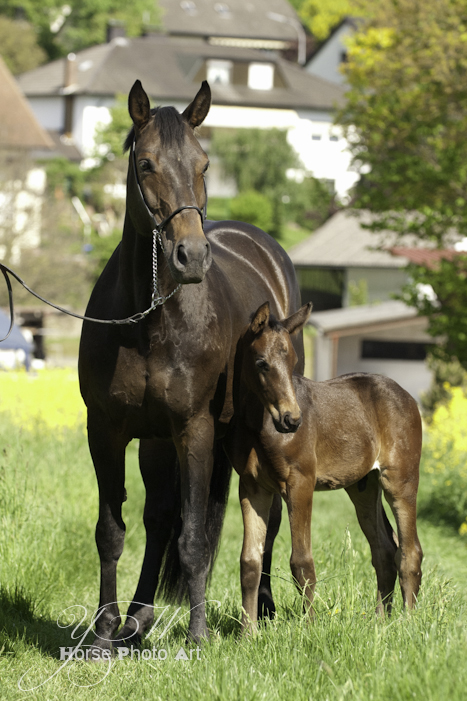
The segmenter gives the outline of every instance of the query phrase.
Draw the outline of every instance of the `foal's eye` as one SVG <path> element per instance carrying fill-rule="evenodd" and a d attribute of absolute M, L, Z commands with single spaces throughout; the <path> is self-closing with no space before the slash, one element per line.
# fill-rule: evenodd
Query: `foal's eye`
<path fill-rule="evenodd" d="M 149 160 L 144 159 L 139 162 L 140 167 L 143 172 L 148 172 L 152 170 L 152 168 L 151 164 Z"/>
<path fill-rule="evenodd" d="M 256 360 L 256 367 L 261 371 L 267 372 L 270 368 L 269 365 L 264 359 L 260 358 L 261 359 Z"/>

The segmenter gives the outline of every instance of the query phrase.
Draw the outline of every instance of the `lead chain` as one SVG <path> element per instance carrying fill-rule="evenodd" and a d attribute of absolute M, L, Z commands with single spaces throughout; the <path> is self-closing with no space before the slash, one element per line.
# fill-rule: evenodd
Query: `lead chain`
<path fill-rule="evenodd" d="M 168 296 L 159 295 L 158 280 L 157 244 L 159 242 L 162 252 L 164 253 L 162 238 L 160 232 L 155 229 L 153 231 L 153 251 L 152 255 L 153 263 L 153 286 L 150 310 L 162 305 L 170 298 L 182 287 L 180 283 Z"/>

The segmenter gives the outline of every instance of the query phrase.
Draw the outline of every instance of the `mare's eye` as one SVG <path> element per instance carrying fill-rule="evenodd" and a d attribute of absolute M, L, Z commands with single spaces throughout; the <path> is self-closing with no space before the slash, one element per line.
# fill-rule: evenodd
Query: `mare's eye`
<path fill-rule="evenodd" d="M 207 171 L 210 165 L 210 164 L 209 160 L 203 169 L 202 173 L 203 175 L 206 174 Z"/>
<path fill-rule="evenodd" d="M 143 172 L 150 172 L 152 169 L 151 164 L 149 160 L 144 159 L 140 161 L 139 162 L 140 167 Z"/>
<path fill-rule="evenodd" d="M 256 360 L 256 367 L 261 371 L 267 372 L 270 368 L 269 365 L 264 359 L 261 358 Z"/>

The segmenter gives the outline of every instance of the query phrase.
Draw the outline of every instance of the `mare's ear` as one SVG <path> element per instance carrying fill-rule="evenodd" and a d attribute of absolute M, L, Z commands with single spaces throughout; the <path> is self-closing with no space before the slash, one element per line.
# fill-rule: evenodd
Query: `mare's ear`
<path fill-rule="evenodd" d="M 269 302 L 265 302 L 264 304 L 260 306 L 253 316 L 250 326 L 251 331 L 256 335 L 264 329 L 268 325 L 270 316 L 270 311 Z"/>
<path fill-rule="evenodd" d="M 285 319 L 280 321 L 281 325 L 290 333 L 288 334 L 293 334 L 303 329 L 310 315 L 312 308 L 312 303 L 310 302 L 304 305 L 296 312 L 289 317 Z"/>
<path fill-rule="evenodd" d="M 192 128 L 199 127 L 205 119 L 209 111 L 211 104 L 211 91 L 207 81 L 203 81 L 200 89 L 192 102 L 184 111 L 182 115 Z"/>
<path fill-rule="evenodd" d="M 131 89 L 129 94 L 128 105 L 129 113 L 136 129 L 139 130 L 143 129 L 149 121 L 151 115 L 149 98 L 144 90 L 140 81 L 136 80 Z"/>

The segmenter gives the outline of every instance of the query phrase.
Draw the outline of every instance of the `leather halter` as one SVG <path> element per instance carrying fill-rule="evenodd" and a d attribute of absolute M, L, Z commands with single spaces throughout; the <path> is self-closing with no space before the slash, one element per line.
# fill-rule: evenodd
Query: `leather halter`
<path fill-rule="evenodd" d="M 132 147 L 132 159 L 137 189 L 141 201 L 154 224 L 154 228 L 153 232 L 160 235 L 165 229 L 168 223 L 179 213 L 184 210 L 191 209 L 195 210 L 200 214 L 202 225 L 206 219 L 207 207 L 207 193 L 205 177 L 203 173 L 203 180 L 205 195 L 205 203 L 202 211 L 197 205 L 182 205 L 173 211 L 158 224 L 153 213 L 147 204 L 143 194 L 138 175 L 135 151 L 136 140 L 133 140 Z"/>

